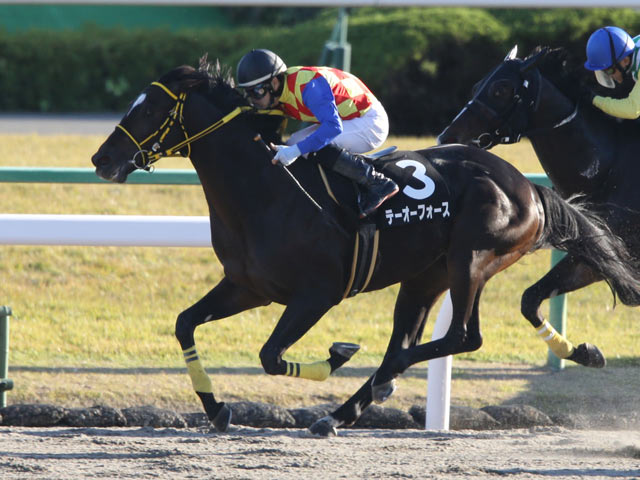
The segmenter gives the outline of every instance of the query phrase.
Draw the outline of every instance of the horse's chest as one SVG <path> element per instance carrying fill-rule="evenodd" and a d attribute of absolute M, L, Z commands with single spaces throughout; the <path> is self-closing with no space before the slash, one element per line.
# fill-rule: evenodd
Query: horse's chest
<path fill-rule="evenodd" d="M 272 286 L 282 283 L 282 269 L 288 260 L 287 252 L 280 249 L 268 248 L 269 241 L 265 237 L 262 241 L 227 232 L 219 232 L 213 235 L 213 244 L 215 252 L 224 268 L 225 276 L 235 283 L 256 290 L 258 284 L 261 290 L 270 291 Z"/>

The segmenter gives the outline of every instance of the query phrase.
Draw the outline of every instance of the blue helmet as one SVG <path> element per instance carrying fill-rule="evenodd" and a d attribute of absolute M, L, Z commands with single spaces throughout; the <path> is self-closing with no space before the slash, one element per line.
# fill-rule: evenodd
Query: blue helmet
<path fill-rule="evenodd" d="M 622 59 L 633 52 L 635 45 L 631 36 L 621 28 L 613 26 L 609 26 L 596 30 L 590 37 L 587 43 L 586 50 L 587 60 L 584 65 L 586 69 L 593 71 L 603 70 L 615 65 Z"/>

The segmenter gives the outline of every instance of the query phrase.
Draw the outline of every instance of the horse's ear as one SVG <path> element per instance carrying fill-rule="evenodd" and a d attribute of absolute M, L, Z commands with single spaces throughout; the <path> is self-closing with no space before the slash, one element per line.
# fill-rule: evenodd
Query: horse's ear
<path fill-rule="evenodd" d="M 517 56 L 517 54 L 518 48 L 517 43 L 509 52 L 504 59 L 504 61 L 512 60 L 516 58 Z"/>
<path fill-rule="evenodd" d="M 537 63 L 545 57 L 549 52 L 549 47 L 544 47 L 538 52 L 532 56 L 524 60 L 520 67 L 520 72 L 525 73 L 535 67 Z"/>

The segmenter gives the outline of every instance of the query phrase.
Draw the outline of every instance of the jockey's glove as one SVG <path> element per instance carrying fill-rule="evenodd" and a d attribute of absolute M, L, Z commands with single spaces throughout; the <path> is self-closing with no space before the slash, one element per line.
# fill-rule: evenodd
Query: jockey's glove
<path fill-rule="evenodd" d="M 273 164 L 280 163 L 285 166 L 292 164 L 301 154 L 300 150 L 297 145 L 287 146 L 289 145 L 273 145 L 273 147 L 277 152 L 272 161 Z"/>

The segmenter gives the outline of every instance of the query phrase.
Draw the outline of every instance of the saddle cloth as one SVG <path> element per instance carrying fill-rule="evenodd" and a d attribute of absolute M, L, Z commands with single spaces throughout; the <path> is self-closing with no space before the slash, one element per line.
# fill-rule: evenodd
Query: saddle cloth
<path fill-rule="evenodd" d="M 392 179 L 398 184 L 400 191 L 393 197 L 381 205 L 375 215 L 374 221 L 379 229 L 384 229 L 424 222 L 435 224 L 446 221 L 451 218 L 452 212 L 451 195 L 448 187 L 444 180 L 429 160 L 417 153 L 410 152 L 397 152 L 379 159 L 372 161 L 374 168 Z"/>
<path fill-rule="evenodd" d="M 401 190 L 396 195 L 381 205 L 374 215 L 360 220 L 356 232 L 351 273 L 343 298 L 354 296 L 366 288 L 373 273 L 378 253 L 378 230 L 410 225 L 420 222 L 427 222 L 434 228 L 449 220 L 452 212 L 451 195 L 447 185 L 430 161 L 415 152 L 396 152 L 379 158 L 369 158 L 368 160 L 376 169 L 395 181 Z M 323 169 L 319 166 L 321 176 L 330 195 L 338 203 L 344 205 L 333 193 L 327 177 Z M 351 205 L 347 208 L 357 211 L 357 205 Z"/>

